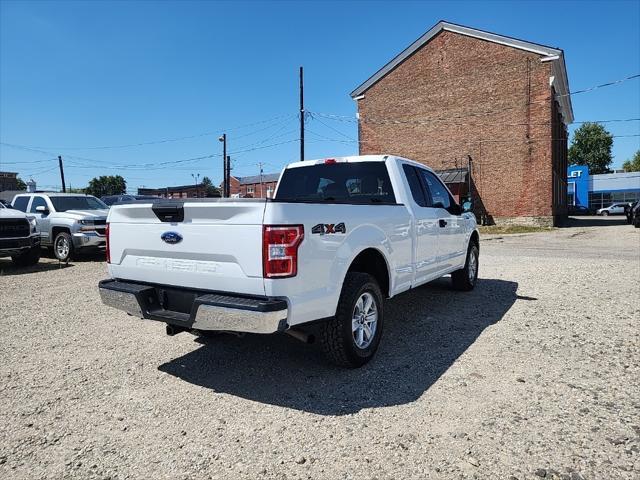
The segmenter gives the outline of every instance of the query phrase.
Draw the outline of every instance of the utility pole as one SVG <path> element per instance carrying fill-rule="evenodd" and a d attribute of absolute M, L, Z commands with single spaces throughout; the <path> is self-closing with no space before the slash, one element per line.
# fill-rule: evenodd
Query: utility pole
<path fill-rule="evenodd" d="M 195 184 L 196 198 L 199 198 L 199 193 L 198 188 L 199 178 L 200 174 L 193 174 L 193 173 L 191 174 L 195 181 Z"/>
<path fill-rule="evenodd" d="M 231 195 L 230 190 L 230 181 L 231 173 L 230 175 L 231 167 L 231 158 L 230 156 L 226 156 L 226 181 L 227 191 L 226 195 L 228 199 Z"/>
<path fill-rule="evenodd" d="M 219 141 L 223 143 L 223 190 L 222 194 L 223 198 L 228 198 L 227 190 L 228 179 L 227 176 L 227 156 L 226 151 L 227 147 L 226 138 L 226 133 L 224 133 L 219 137 Z"/>
<path fill-rule="evenodd" d="M 259 162 L 258 164 L 260 171 L 259 169 L 260 175 L 260 198 L 264 198 L 263 195 L 263 162 Z"/>
<path fill-rule="evenodd" d="M 61 178 L 62 190 L 63 193 L 66 193 L 66 188 L 64 174 L 63 164 L 62 157 L 60 156 L 58 156 L 59 166 L 60 174 Z"/>
<path fill-rule="evenodd" d="M 299 72 L 299 85 L 300 107 L 300 161 L 304 161 L 305 156 L 304 147 L 304 124 L 305 120 L 304 97 L 303 69 L 300 65 Z"/>

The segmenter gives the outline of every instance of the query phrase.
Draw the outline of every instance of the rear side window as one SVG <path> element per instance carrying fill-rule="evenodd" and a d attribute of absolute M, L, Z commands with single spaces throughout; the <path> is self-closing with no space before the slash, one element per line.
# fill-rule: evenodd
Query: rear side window
<path fill-rule="evenodd" d="M 47 209 L 47 204 L 44 198 L 43 198 L 39 196 L 35 196 L 34 198 L 33 196 L 33 200 L 29 209 L 30 214 L 31 213 L 36 213 L 36 208 L 39 206 L 43 206 Z"/>
<path fill-rule="evenodd" d="M 340 163 L 324 164 L 295 168 L 290 168 L 285 171 L 280 181 L 275 200 L 294 202 L 316 202 L 362 204 L 378 203 L 387 204 L 395 204 L 396 200 L 388 174 L 385 162 L 354 162 L 352 163 Z"/>
<path fill-rule="evenodd" d="M 425 193 L 421 185 L 416 168 L 408 164 L 404 164 L 403 169 L 408 182 L 414 200 L 418 205 L 422 207 L 426 207 L 430 206 L 429 200 L 425 195 Z"/>
<path fill-rule="evenodd" d="M 26 212 L 29 200 L 29 197 L 23 196 L 22 197 L 18 197 L 14 199 L 13 206 L 15 209 L 20 210 L 24 212 Z"/>
<path fill-rule="evenodd" d="M 437 177 L 429 171 L 423 169 L 419 169 L 426 186 L 427 186 L 431 196 L 432 206 L 439 208 L 449 209 L 451 205 L 451 200 L 448 191 Z"/>

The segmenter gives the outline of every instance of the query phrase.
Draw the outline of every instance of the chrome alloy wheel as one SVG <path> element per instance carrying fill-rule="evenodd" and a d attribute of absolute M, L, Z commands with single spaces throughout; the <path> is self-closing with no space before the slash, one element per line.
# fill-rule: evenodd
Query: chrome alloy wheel
<path fill-rule="evenodd" d="M 468 276 L 470 283 L 474 283 L 476 278 L 478 267 L 478 258 L 475 250 L 471 250 L 468 261 Z"/>
<path fill-rule="evenodd" d="M 352 317 L 352 330 L 354 343 L 360 349 L 366 349 L 372 342 L 376 333 L 378 318 L 378 310 L 374 296 L 368 292 L 364 292 L 358 299 L 355 305 Z"/>
<path fill-rule="evenodd" d="M 68 239 L 63 236 L 61 236 L 57 239 L 56 246 L 56 254 L 57 252 L 59 258 L 66 258 L 69 254 L 70 247 Z"/>

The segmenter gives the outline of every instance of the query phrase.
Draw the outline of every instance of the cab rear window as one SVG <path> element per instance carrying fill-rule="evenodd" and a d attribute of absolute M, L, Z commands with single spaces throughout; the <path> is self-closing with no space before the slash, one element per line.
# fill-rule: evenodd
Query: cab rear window
<path fill-rule="evenodd" d="M 386 166 L 384 162 L 360 162 L 346 163 L 340 162 L 285 169 L 279 184 L 275 199 L 276 201 L 299 202 L 314 202 L 360 204 L 378 203 L 383 204 L 397 204 Z"/>

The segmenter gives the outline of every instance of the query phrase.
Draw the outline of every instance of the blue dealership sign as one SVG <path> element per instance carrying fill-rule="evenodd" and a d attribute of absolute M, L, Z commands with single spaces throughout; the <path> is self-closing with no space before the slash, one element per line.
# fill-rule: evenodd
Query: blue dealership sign
<path fill-rule="evenodd" d="M 581 165 L 570 165 L 567 170 L 567 180 L 569 199 L 569 204 L 579 206 L 589 207 L 589 170 L 587 166 Z"/>

